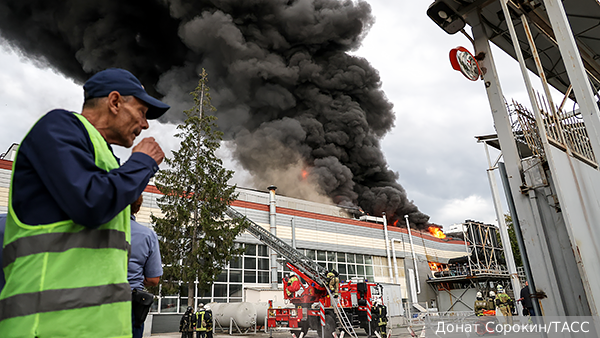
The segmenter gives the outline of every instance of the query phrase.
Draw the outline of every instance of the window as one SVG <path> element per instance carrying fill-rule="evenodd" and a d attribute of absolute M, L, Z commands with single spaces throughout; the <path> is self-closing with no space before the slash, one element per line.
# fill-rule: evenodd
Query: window
<path fill-rule="evenodd" d="M 214 284 L 214 296 L 217 297 L 227 297 L 227 284 Z"/>
<path fill-rule="evenodd" d="M 230 273 L 230 282 L 242 282 L 242 270 L 231 270 Z"/>
<path fill-rule="evenodd" d="M 245 247 L 246 247 L 245 254 L 247 256 L 256 256 L 257 250 L 257 249 L 255 244 L 246 244 Z"/>
<path fill-rule="evenodd" d="M 316 258 L 315 250 L 306 250 L 306 256 L 311 259 L 313 260 L 317 259 Z"/>
<path fill-rule="evenodd" d="M 216 281 L 217 282 L 227 282 L 227 270 L 225 269 L 217 276 Z"/>
<path fill-rule="evenodd" d="M 240 257 L 234 257 L 230 262 L 230 268 L 237 268 L 241 269 L 242 267 L 242 258 Z"/>
<path fill-rule="evenodd" d="M 229 287 L 229 297 L 242 297 L 242 284 L 230 284 Z"/>
<path fill-rule="evenodd" d="M 364 263 L 363 256 L 364 255 L 361 255 L 357 254 L 356 257 L 356 263 L 360 263 L 362 264 Z"/>
<path fill-rule="evenodd" d="M 345 253 L 342 253 L 338 252 L 337 255 L 337 261 L 340 262 L 344 262 L 346 261 L 345 257 Z"/>
<path fill-rule="evenodd" d="M 258 248 L 258 256 L 265 257 L 269 257 L 268 248 L 266 245 L 259 245 Z"/>
<path fill-rule="evenodd" d="M 259 258 L 258 261 L 259 266 L 258 267 L 259 270 L 269 270 L 270 268 L 269 259 L 267 259 Z"/>
<path fill-rule="evenodd" d="M 247 283 L 256 283 L 256 277 L 257 273 L 256 271 L 252 271 L 246 270 L 244 273 L 244 282 Z"/>
<path fill-rule="evenodd" d="M 162 298 L 161 301 L 161 312 L 177 312 L 177 298 Z"/>
<path fill-rule="evenodd" d="M 320 261 L 326 261 L 326 252 L 324 251 L 317 251 L 317 260 Z"/>
<path fill-rule="evenodd" d="M 337 254 L 334 252 L 329 251 L 328 253 L 327 251 L 327 261 L 331 262 L 335 262 L 336 260 Z"/>
<path fill-rule="evenodd" d="M 355 259 L 354 254 L 347 254 L 347 262 L 351 263 L 355 263 Z"/>
<path fill-rule="evenodd" d="M 245 257 L 244 260 L 244 269 L 247 270 L 251 269 L 252 270 L 256 270 L 256 258 L 249 257 Z"/>
<path fill-rule="evenodd" d="M 258 274 L 258 283 L 270 283 L 269 276 L 270 276 L 269 272 L 259 271 Z"/>

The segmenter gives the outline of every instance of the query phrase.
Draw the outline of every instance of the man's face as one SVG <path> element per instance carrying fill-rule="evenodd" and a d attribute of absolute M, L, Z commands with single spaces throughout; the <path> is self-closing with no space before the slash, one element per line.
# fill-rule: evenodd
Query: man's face
<path fill-rule="evenodd" d="M 114 130 L 117 135 L 117 144 L 128 148 L 132 146 L 135 139 L 141 132 L 143 130 L 149 127 L 146 117 L 146 115 L 148 108 L 144 102 L 134 97 L 121 97 L 121 103 L 114 128 Z"/>

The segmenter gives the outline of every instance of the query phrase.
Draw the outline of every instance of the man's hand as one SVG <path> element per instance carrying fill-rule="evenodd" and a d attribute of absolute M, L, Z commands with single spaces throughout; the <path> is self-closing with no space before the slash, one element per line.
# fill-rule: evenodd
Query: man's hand
<path fill-rule="evenodd" d="M 153 137 L 148 137 L 143 139 L 142 139 L 140 143 L 135 146 L 132 150 L 132 153 L 139 152 L 146 154 L 151 157 L 155 160 L 158 165 L 164 160 L 164 154 L 161 148 L 158 144 Z"/>

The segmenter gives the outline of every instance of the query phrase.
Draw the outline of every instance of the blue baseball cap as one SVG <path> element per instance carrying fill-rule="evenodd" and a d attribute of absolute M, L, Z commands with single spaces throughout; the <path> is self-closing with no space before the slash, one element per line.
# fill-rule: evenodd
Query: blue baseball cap
<path fill-rule="evenodd" d="M 146 116 L 147 120 L 156 119 L 163 115 L 170 107 L 170 106 L 148 95 L 141 83 L 132 73 L 126 70 L 117 68 L 110 68 L 99 72 L 92 76 L 84 85 L 84 91 L 85 99 L 103 97 L 107 97 L 112 91 L 116 91 L 125 96 L 133 96 L 142 101 L 148 105 L 148 110 Z"/>

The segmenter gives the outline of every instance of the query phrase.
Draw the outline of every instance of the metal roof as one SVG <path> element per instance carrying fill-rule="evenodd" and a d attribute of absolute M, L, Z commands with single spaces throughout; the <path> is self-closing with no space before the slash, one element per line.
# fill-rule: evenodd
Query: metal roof
<path fill-rule="evenodd" d="M 554 39 L 554 35 L 542 0 L 509 0 L 508 5 L 528 69 L 537 74 L 531 50 L 520 19 L 521 15 L 525 15 L 531 27 L 535 43 L 549 84 L 565 94 L 570 84 L 560 52 Z M 569 21 L 586 69 L 596 92 L 600 89 L 600 3 L 596 0 L 563 0 L 563 5 Z M 499 0 L 436 0 L 445 2 L 457 11 L 464 19 L 468 25 L 477 24 L 477 9 L 481 10 L 481 21 L 485 26 L 490 41 L 516 59 L 514 48 Z M 570 98 L 575 99 L 571 93 Z"/>

